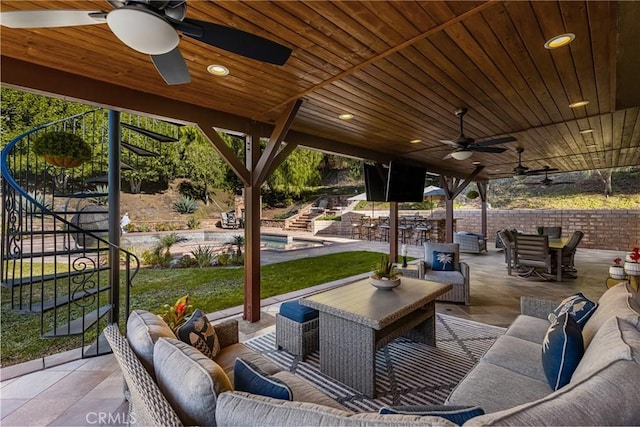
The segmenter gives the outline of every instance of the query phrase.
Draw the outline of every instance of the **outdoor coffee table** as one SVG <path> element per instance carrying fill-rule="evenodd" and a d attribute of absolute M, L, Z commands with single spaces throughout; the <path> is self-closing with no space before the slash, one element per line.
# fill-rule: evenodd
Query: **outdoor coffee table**
<path fill-rule="evenodd" d="M 391 290 L 380 290 L 370 285 L 366 279 L 326 291 L 301 299 L 300 304 L 319 310 L 320 368 L 322 372 L 370 397 L 375 397 L 375 360 L 376 350 L 384 346 L 396 338 L 403 335 L 413 340 L 435 346 L 435 299 L 451 289 L 451 285 L 403 277 L 401 285 Z"/>

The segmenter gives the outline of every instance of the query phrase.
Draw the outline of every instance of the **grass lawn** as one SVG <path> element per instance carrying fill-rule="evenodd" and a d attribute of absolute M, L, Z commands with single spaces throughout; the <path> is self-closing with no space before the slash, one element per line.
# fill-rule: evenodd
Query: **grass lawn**
<path fill-rule="evenodd" d="M 134 280 L 134 285 L 131 290 L 131 309 L 143 309 L 155 312 L 165 303 L 173 304 L 178 298 L 186 294 L 190 295 L 190 304 L 206 313 L 213 312 L 243 304 L 244 297 L 244 271 L 242 267 L 232 268 L 142 269 Z M 380 254 L 375 252 L 355 251 L 289 261 L 263 266 L 261 270 L 261 299 L 267 298 L 373 270 L 380 261 Z M 2 288 L 1 328 L 1 366 L 7 366 L 78 347 L 80 342 L 78 338 L 41 339 L 39 335 L 40 323 L 40 314 L 23 314 L 10 309 L 10 290 Z"/>

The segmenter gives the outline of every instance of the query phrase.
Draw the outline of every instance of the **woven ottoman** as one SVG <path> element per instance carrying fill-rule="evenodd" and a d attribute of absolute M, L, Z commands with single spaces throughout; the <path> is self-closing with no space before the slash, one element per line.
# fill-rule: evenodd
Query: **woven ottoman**
<path fill-rule="evenodd" d="M 280 311 L 276 316 L 276 348 L 286 350 L 291 353 L 298 356 L 303 360 L 312 352 L 319 348 L 319 322 L 318 318 L 319 314 L 317 310 L 300 305 L 298 300 L 283 302 L 280 307 Z"/>

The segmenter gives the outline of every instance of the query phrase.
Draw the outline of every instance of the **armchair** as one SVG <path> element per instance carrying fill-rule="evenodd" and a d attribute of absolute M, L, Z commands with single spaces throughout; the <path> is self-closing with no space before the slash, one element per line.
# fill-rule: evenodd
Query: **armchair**
<path fill-rule="evenodd" d="M 478 234 L 472 233 L 462 232 L 458 232 L 454 234 L 453 239 L 454 243 L 459 243 L 460 247 L 460 252 L 474 253 L 478 254 L 485 250 L 486 253 L 487 249 L 486 240 L 484 236 Z"/>
<path fill-rule="evenodd" d="M 440 243 L 424 242 L 424 248 L 425 252 L 424 259 L 420 264 L 420 277 L 425 280 L 441 283 L 451 284 L 454 288 L 436 299 L 437 301 L 452 302 L 461 302 L 468 306 L 470 299 L 470 277 L 468 264 L 459 261 L 459 243 Z M 453 266 L 453 271 L 436 271 L 432 269 L 433 263 L 433 251 L 442 252 L 450 252 L 454 253 Z"/>

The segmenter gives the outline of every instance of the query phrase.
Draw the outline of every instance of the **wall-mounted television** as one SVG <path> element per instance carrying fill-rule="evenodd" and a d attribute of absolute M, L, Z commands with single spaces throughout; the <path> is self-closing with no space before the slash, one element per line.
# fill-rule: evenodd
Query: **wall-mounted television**
<path fill-rule="evenodd" d="M 426 173 L 426 168 L 414 166 L 394 161 L 390 161 L 386 190 L 386 201 L 391 202 L 423 202 L 423 196 Z"/>
<path fill-rule="evenodd" d="M 365 184 L 365 188 L 367 201 L 386 201 L 387 170 L 380 164 L 363 164 L 363 172 Z"/>

